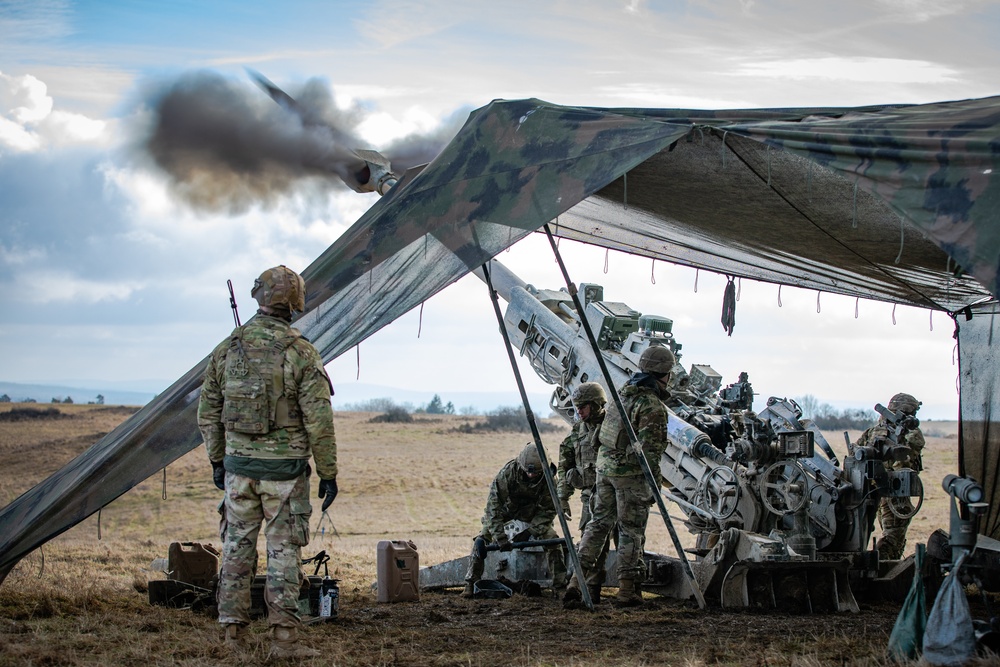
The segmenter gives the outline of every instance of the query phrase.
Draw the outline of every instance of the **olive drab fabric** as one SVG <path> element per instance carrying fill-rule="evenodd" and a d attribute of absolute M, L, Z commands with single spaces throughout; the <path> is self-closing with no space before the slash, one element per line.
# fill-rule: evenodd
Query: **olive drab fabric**
<path fill-rule="evenodd" d="M 560 106 L 535 99 L 495 101 L 473 112 L 452 142 L 426 168 L 409 172 L 303 272 L 307 313 L 295 322 L 327 363 L 547 222 L 556 236 L 733 276 L 968 315 L 958 316 L 962 387 L 962 473 L 984 480 L 991 507 L 983 529 L 1000 538 L 1000 474 L 995 435 L 997 415 L 994 371 L 992 336 L 1000 285 L 1000 97 L 919 105 L 731 110 L 611 109 Z M 194 423 L 205 359 L 88 451 L 0 511 L 0 579 L 26 554 L 91 514 L 202 442 Z"/>
<path fill-rule="evenodd" d="M 597 383 L 585 383 L 573 393 L 573 399 L 578 408 L 581 404 L 589 403 L 591 407 L 587 420 L 579 419 L 574 423 L 570 433 L 561 443 L 559 449 L 559 461 L 557 471 L 557 494 L 564 509 L 568 506 L 568 502 L 576 490 L 580 490 L 582 507 L 579 526 L 582 532 L 591 518 L 591 501 L 596 481 L 596 465 L 600 426 L 607 414 L 604 406 L 605 398 L 603 390 Z"/>

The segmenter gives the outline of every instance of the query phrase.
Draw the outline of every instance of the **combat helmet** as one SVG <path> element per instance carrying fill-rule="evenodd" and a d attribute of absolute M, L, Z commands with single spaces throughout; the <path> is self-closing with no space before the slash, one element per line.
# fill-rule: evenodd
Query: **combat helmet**
<path fill-rule="evenodd" d="M 599 383 L 593 382 L 586 382 L 579 385 L 573 392 L 571 398 L 574 405 L 578 408 L 584 404 L 589 403 L 593 403 L 599 407 L 604 406 L 607 402 L 607 398 L 604 389 Z"/>
<path fill-rule="evenodd" d="M 888 402 L 888 409 L 894 412 L 901 411 L 905 414 L 914 415 L 919 409 L 922 403 L 913 396 L 906 393 L 897 393 Z"/>
<path fill-rule="evenodd" d="M 519 466 L 525 473 L 532 477 L 539 475 L 542 471 L 542 463 L 535 444 L 529 442 L 525 446 L 516 459 Z"/>
<path fill-rule="evenodd" d="M 660 345 L 652 345 L 644 350 L 640 357 L 638 366 L 640 371 L 649 373 L 655 376 L 662 376 L 671 372 L 675 363 L 675 356 L 668 347 Z"/>
<path fill-rule="evenodd" d="M 281 265 L 265 270 L 255 282 L 250 295 L 258 302 L 262 313 L 283 316 L 289 316 L 294 312 L 305 312 L 305 288 L 303 279 L 295 272 L 284 265 Z"/>

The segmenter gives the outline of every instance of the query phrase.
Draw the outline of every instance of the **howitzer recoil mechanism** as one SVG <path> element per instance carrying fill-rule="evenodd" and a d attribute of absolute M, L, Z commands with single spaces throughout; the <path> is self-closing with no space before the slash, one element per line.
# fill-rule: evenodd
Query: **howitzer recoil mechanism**
<path fill-rule="evenodd" d="M 863 447 L 850 446 L 842 464 L 818 427 L 788 398 L 771 397 L 760 412 L 753 411 L 753 391 L 747 373 L 741 373 L 737 382 L 722 388 L 722 376 L 708 365 L 693 364 L 688 371 L 681 364 L 681 345 L 674 337 L 670 318 L 643 314 L 620 302 L 605 301 L 601 285 L 582 283 L 578 289 L 579 299 L 615 386 L 608 388 L 568 291 L 535 289 L 494 260 L 489 265 L 495 291 L 509 303 L 503 318 L 511 343 L 545 381 L 555 386 L 549 405 L 568 422 L 575 418 L 570 395 L 582 382 L 597 381 L 613 392 L 638 370 L 639 357 L 649 345 L 667 345 L 677 357 L 670 388 L 667 448 L 659 461 L 666 495 L 684 511 L 687 527 L 697 536 L 698 578 L 706 595 L 726 606 L 796 606 L 775 593 L 779 581 L 796 580 L 805 597 L 796 602 L 805 610 L 858 610 L 850 586 L 850 580 L 876 581 L 888 568 L 868 546 L 880 500 L 885 497 L 923 499 L 916 470 L 890 470 L 886 463 L 902 459 L 905 434 L 919 424 L 914 418 L 876 405 L 886 424 L 887 435 Z M 666 594 L 686 596 L 687 588 L 679 575 L 659 589 Z M 657 592 L 656 576 L 663 564 L 653 564 L 644 588 Z"/>

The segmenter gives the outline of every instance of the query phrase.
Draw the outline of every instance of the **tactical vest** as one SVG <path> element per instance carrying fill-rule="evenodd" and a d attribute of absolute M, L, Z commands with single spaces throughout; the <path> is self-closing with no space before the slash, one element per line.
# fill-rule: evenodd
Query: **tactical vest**
<path fill-rule="evenodd" d="M 605 416 L 599 428 L 598 439 L 599 443 L 594 443 L 601 449 L 603 454 L 619 464 L 624 464 L 630 455 L 635 461 L 635 455 L 629 440 L 622 417 L 615 405 L 608 405 Z"/>
<path fill-rule="evenodd" d="M 244 327 L 239 327 L 232 335 L 226 357 L 222 420 L 227 431 L 255 435 L 265 434 L 276 428 L 301 425 L 301 417 L 294 419 L 290 418 L 288 400 L 285 394 L 283 364 L 285 352 L 301 335 L 299 331 L 291 328 L 284 332 L 273 332 L 267 329 L 256 328 L 254 334 L 268 334 L 267 338 L 263 338 L 250 344 L 244 338 Z"/>

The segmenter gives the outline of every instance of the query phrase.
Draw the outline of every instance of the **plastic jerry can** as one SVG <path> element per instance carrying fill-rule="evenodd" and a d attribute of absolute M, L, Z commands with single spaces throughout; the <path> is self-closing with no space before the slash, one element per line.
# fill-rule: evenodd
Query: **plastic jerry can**
<path fill-rule="evenodd" d="M 416 545 L 409 541 L 392 541 L 384 540 L 377 543 L 377 602 L 395 602 L 419 599 L 419 565 Z"/>
<path fill-rule="evenodd" d="M 169 545 L 168 552 L 168 578 L 204 588 L 213 588 L 219 567 L 219 552 L 211 545 L 205 545 L 193 542 L 174 542 Z"/>

